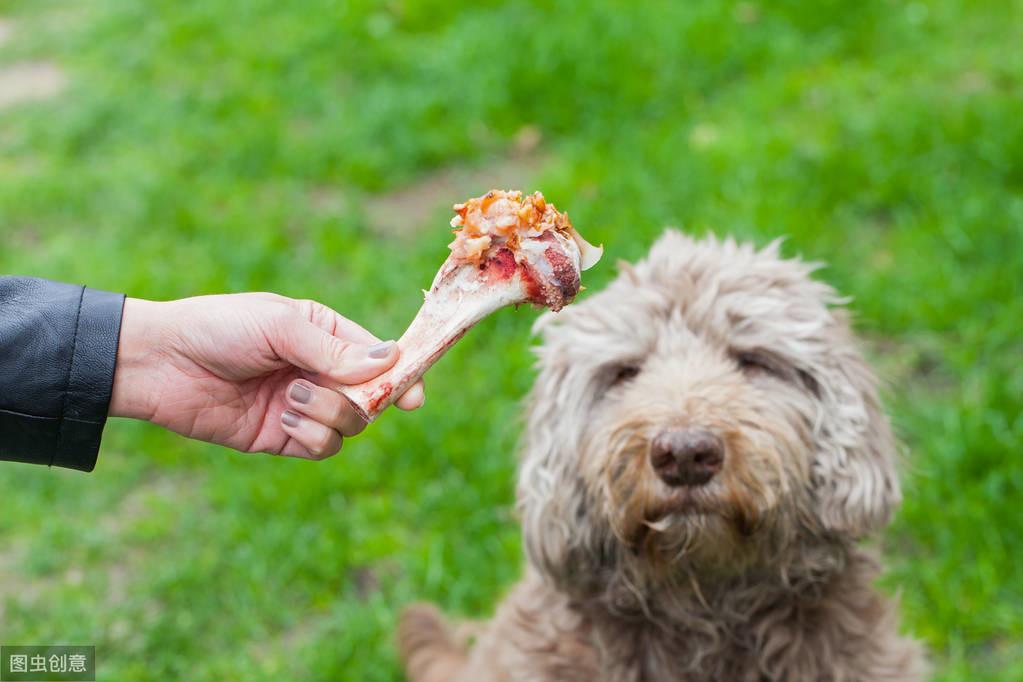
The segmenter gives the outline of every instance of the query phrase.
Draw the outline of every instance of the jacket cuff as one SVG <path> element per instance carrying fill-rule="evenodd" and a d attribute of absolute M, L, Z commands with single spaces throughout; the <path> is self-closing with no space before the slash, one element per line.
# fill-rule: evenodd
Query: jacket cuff
<path fill-rule="evenodd" d="M 125 295 L 87 288 L 83 291 L 72 344 L 72 353 L 63 413 L 57 447 L 53 453 L 50 465 L 75 469 L 88 472 L 94 469 L 109 408 L 116 362 Z"/>

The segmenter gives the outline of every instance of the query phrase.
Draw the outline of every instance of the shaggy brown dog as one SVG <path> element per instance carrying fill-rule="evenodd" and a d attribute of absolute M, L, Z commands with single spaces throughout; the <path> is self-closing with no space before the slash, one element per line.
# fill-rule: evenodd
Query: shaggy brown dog
<path fill-rule="evenodd" d="M 606 290 L 539 322 L 545 341 L 539 352 L 541 372 L 532 394 L 518 493 L 529 565 L 526 575 L 469 647 L 430 606 L 412 607 L 402 619 L 398 644 L 413 682 L 555 681 L 898 681 L 922 679 L 926 670 L 921 646 L 899 634 L 895 604 L 871 585 L 880 571 L 877 557 L 857 542 L 883 527 L 900 499 L 893 438 L 878 399 L 875 377 L 860 355 L 834 290 L 809 278 L 814 266 L 779 257 L 776 243 L 763 250 L 711 238 L 699 242 L 669 230 L 642 263 L 627 267 Z"/>

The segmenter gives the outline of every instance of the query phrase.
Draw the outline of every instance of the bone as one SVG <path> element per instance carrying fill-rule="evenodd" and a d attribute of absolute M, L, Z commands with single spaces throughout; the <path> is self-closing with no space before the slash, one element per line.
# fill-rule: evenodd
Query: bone
<path fill-rule="evenodd" d="M 466 237 L 461 234 L 452 245 L 452 253 L 440 268 L 420 309 L 409 327 L 397 342 L 400 352 L 399 360 L 390 370 L 368 382 L 339 389 L 363 419 L 370 423 L 418 380 L 473 326 L 488 315 L 506 306 L 530 303 L 557 311 L 572 301 L 580 288 L 580 264 L 591 265 L 599 256 L 599 248 L 590 246 L 572 229 L 565 216 L 566 229 L 546 229 L 538 234 L 497 237 L 483 253 L 473 254 L 470 261 L 456 245 Z"/>

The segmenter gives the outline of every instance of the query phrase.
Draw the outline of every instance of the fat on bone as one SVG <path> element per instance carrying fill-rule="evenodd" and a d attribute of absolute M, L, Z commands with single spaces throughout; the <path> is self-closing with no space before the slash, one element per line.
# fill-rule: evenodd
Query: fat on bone
<path fill-rule="evenodd" d="M 438 272 L 415 318 L 397 343 L 400 351 L 399 360 L 390 370 L 365 383 L 341 387 L 340 391 L 364 420 L 371 422 L 418 380 L 474 325 L 492 312 L 510 305 L 531 303 L 557 311 L 572 301 L 580 287 L 580 271 L 592 265 L 599 259 L 602 249 L 586 243 L 564 218 L 560 229 L 547 229 L 536 234 L 535 226 L 525 225 L 516 238 L 509 239 L 508 235 L 496 236 L 483 254 L 472 253 L 471 261 L 453 244 L 451 253 Z M 470 201 L 484 201 L 498 190 Z M 506 196 L 521 197 L 520 193 L 502 193 Z"/>

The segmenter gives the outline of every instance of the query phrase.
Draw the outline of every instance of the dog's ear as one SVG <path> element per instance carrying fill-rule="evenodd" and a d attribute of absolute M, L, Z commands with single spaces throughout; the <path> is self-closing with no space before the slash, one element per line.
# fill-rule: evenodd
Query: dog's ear
<path fill-rule="evenodd" d="M 557 349 L 548 346 L 537 349 L 542 369 L 528 400 L 526 437 L 521 457 L 517 495 L 526 552 L 533 566 L 556 584 L 578 587 L 598 570 L 601 563 L 599 555 L 603 537 L 598 521 L 592 514 L 595 504 L 589 497 L 580 473 L 578 428 L 586 428 L 586 409 L 578 400 L 578 390 L 571 386 L 570 368 Z"/>
<path fill-rule="evenodd" d="M 822 418 L 818 427 L 818 451 L 812 469 L 812 489 L 816 502 L 818 517 L 826 530 L 858 538 L 884 526 L 901 500 L 896 464 L 897 456 L 895 441 L 888 421 L 880 404 L 875 376 L 858 352 L 850 346 L 825 369 L 826 376 L 818 376 L 823 412 L 835 416 Z"/>

